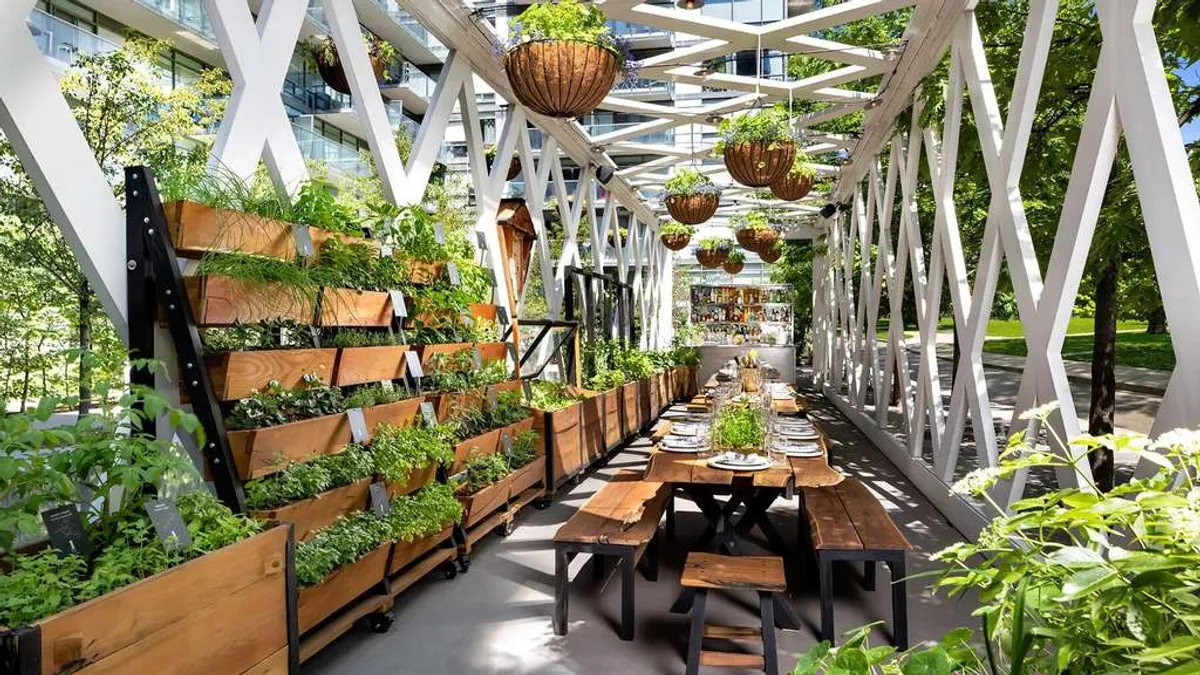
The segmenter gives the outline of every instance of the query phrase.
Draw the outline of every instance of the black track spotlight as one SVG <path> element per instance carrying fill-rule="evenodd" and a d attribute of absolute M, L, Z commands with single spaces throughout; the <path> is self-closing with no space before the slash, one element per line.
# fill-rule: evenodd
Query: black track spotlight
<path fill-rule="evenodd" d="M 607 185 L 612 179 L 615 173 L 612 167 L 608 166 L 599 166 L 596 171 L 596 176 L 599 182 L 603 185 Z"/>
<path fill-rule="evenodd" d="M 837 208 L 835 204 L 831 203 L 826 203 L 820 211 L 820 216 L 823 218 L 830 218 L 837 212 Z"/>

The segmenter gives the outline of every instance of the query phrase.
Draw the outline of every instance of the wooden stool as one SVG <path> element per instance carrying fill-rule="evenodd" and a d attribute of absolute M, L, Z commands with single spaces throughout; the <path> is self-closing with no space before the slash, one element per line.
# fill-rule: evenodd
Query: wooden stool
<path fill-rule="evenodd" d="M 760 669 L 769 675 L 778 675 L 774 613 L 774 593 L 786 591 L 785 573 L 782 557 L 727 556 L 705 553 L 690 553 L 687 558 L 681 580 L 682 587 L 694 589 L 695 594 L 687 659 L 687 675 L 696 675 L 701 665 L 723 667 L 752 668 Z M 761 628 L 712 625 L 705 625 L 705 608 L 708 589 L 731 590 L 755 590 L 759 596 Z M 763 655 L 731 652 L 706 651 L 702 649 L 704 638 L 762 642 Z"/>

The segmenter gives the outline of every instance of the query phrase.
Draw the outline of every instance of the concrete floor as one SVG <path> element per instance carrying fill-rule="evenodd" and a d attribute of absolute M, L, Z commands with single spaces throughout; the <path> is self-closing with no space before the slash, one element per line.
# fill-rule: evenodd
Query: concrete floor
<path fill-rule="evenodd" d="M 687 544 L 699 535 L 705 523 L 695 506 L 682 498 L 677 502 L 679 535 L 677 542 L 664 542 L 659 580 L 654 584 L 637 575 L 636 640 L 624 643 L 615 634 L 620 615 L 620 577 L 611 573 L 605 582 L 593 581 L 587 555 L 578 556 L 572 567 L 569 636 L 556 638 L 549 625 L 553 604 L 553 533 L 617 469 L 643 466 L 649 451 L 645 441 L 638 441 L 616 454 L 606 466 L 587 475 L 582 484 L 561 490 L 553 505 L 542 512 L 531 508 L 519 517 L 517 530 L 509 537 L 487 536 L 475 551 L 469 573 L 448 581 L 434 573 L 400 596 L 395 609 L 396 621 L 390 632 L 381 636 L 358 626 L 304 665 L 304 673 L 370 675 L 619 673 L 623 675 L 657 675 L 683 672 L 689 617 L 667 611 L 679 591 L 678 580 Z M 876 493 L 915 548 L 909 560 L 909 575 L 936 568 L 928 556 L 962 537 L 848 422 L 820 399 L 811 399 L 810 410 L 832 441 L 834 465 L 861 480 Z M 887 572 L 881 570 L 876 592 L 866 592 L 857 584 L 862 567 L 836 568 L 836 622 L 839 632 L 880 620 L 888 622 L 873 636 L 873 644 L 886 644 L 891 614 Z M 935 639 L 956 626 L 976 627 L 971 599 L 957 600 L 931 594 L 928 578 L 909 580 L 910 641 Z M 796 554 L 788 557 L 791 602 L 806 627 L 779 633 L 780 672 L 788 673 L 800 654 L 817 642 L 814 629 L 819 618 L 815 577 Z M 752 625 L 757 622 L 757 604 L 753 594 L 710 594 L 708 617 L 714 623 Z M 779 502 L 771 509 L 772 518 L 789 543 L 796 542 L 797 502 Z"/>

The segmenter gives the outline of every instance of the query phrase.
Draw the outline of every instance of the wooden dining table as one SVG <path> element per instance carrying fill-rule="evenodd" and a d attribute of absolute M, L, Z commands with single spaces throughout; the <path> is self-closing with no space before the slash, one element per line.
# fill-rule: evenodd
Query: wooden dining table
<path fill-rule="evenodd" d="M 643 480 L 667 484 L 688 496 L 698 507 L 709 523 L 705 531 L 689 550 L 717 549 L 732 555 L 747 555 L 745 539 L 755 527 L 761 531 L 771 549 L 782 556 L 789 548 L 766 514 L 779 497 L 791 498 L 797 488 L 834 486 L 845 477 L 828 464 L 828 442 L 821 432 L 818 442 L 825 451 L 821 457 L 777 459 L 772 467 L 757 471 L 735 471 L 708 466 L 708 458 L 692 453 L 671 452 L 660 448 L 662 439 L 671 433 L 674 421 L 662 420 L 650 436 L 654 445 Z M 776 623 L 782 628 L 798 628 L 798 620 L 788 604 L 776 597 Z M 685 589 L 672 608 L 672 612 L 683 613 L 690 609 L 694 594 Z M 745 510 L 741 517 L 734 520 L 738 508 L 744 504 Z M 723 505 L 716 497 L 728 493 L 729 498 Z"/>

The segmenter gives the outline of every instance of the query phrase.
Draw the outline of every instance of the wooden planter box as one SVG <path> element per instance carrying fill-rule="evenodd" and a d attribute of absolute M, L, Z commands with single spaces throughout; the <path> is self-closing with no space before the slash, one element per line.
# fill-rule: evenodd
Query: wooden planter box
<path fill-rule="evenodd" d="M 367 506 L 370 478 L 365 478 L 354 483 L 327 491 L 311 498 L 268 510 L 250 512 L 251 516 L 257 519 L 293 523 L 296 541 L 305 541 L 316 531 L 330 524 L 339 517 L 347 513 L 364 510 Z"/>
<path fill-rule="evenodd" d="M 639 382 L 628 382 L 621 386 L 621 405 L 622 413 L 621 422 L 622 438 L 626 438 L 634 434 L 641 427 L 639 397 Z"/>
<path fill-rule="evenodd" d="M 388 554 L 392 544 L 388 542 L 376 548 L 357 561 L 332 572 L 317 585 L 301 589 L 298 596 L 298 616 L 299 632 L 305 633 L 382 582 L 385 576 Z"/>
<path fill-rule="evenodd" d="M 211 675 L 215 673 L 288 673 L 288 554 L 290 527 L 283 525 L 43 619 L 32 626 L 0 633 L 0 640 L 12 652 L 14 672 L 50 675 L 68 672 L 87 675 L 106 673 L 176 673 L 184 675 Z"/>
<path fill-rule="evenodd" d="M 459 494 L 458 497 L 464 508 L 463 527 L 469 528 L 484 520 L 495 511 L 505 505 L 511 497 L 510 491 L 513 473 L 503 479 L 472 494 Z"/>
<path fill-rule="evenodd" d="M 671 376 L 672 370 L 669 369 L 657 374 L 659 385 L 659 399 L 655 413 L 655 417 L 661 414 L 671 403 L 673 399 L 672 390 L 672 378 Z"/>
<path fill-rule="evenodd" d="M 210 252 L 243 252 L 290 260 L 297 258 L 297 251 L 291 231 L 291 225 L 281 221 L 266 219 L 256 215 L 225 209 L 218 209 L 192 201 L 176 201 L 162 204 L 164 215 L 175 251 L 179 256 L 196 258 Z"/>
<path fill-rule="evenodd" d="M 602 401 L 603 417 L 604 421 L 603 426 L 604 439 L 606 450 L 610 450 L 620 444 L 624 438 L 622 417 L 623 395 L 623 387 L 617 387 L 599 394 Z"/>
<path fill-rule="evenodd" d="M 409 542 L 396 542 L 393 549 L 391 565 L 389 571 L 389 576 L 393 576 L 400 572 L 425 554 L 434 549 L 442 542 L 447 540 L 451 536 L 452 527 L 448 525 L 445 529 L 436 534 Z"/>
<path fill-rule="evenodd" d="M 215 396 L 222 401 L 234 400 L 247 397 L 255 390 L 264 390 L 273 379 L 286 389 L 294 388 L 301 384 L 305 375 L 314 373 L 324 384 L 330 384 L 334 374 L 334 366 L 338 349 L 278 349 L 276 350 L 227 352 L 206 356 L 205 361 Z"/>
<path fill-rule="evenodd" d="M 586 463 L 590 463 L 603 456 L 607 450 L 605 435 L 605 419 L 603 407 L 603 397 L 599 395 L 592 395 L 579 403 L 580 409 L 581 447 L 583 458 Z"/>
<path fill-rule="evenodd" d="M 507 342 L 488 342 L 486 343 L 475 343 L 474 347 L 479 348 L 483 362 L 503 361 L 507 359 L 509 352 Z"/>
<path fill-rule="evenodd" d="M 335 232 L 314 227 L 310 228 L 310 237 L 312 241 L 314 250 L 319 254 L 322 248 L 327 241 L 332 238 L 336 238 L 348 245 L 365 245 L 377 251 L 381 250 L 381 244 L 379 241 L 340 232 Z"/>
<path fill-rule="evenodd" d="M 648 389 L 648 396 L 649 400 L 647 412 L 647 419 L 655 418 L 661 409 L 662 393 L 662 383 L 657 373 L 652 375 L 647 379 Z"/>
<path fill-rule="evenodd" d="M 398 346 L 379 346 L 344 348 L 339 351 L 336 370 L 334 374 L 333 385 L 344 386 L 404 378 L 406 371 L 406 363 L 404 354 L 410 347 L 399 344 Z"/>
<path fill-rule="evenodd" d="M 468 306 L 468 313 L 473 319 L 480 320 L 480 319 L 495 322 L 497 319 L 497 309 L 495 305 L 480 303 L 470 303 Z"/>
<path fill-rule="evenodd" d="M 638 423 L 637 431 L 652 419 L 651 391 L 652 387 L 653 376 L 637 381 Z"/>
<path fill-rule="evenodd" d="M 407 261 L 410 272 L 410 278 L 413 283 L 418 284 L 427 284 L 434 283 L 443 276 L 445 267 L 444 263 L 438 262 L 429 262 Z"/>
<path fill-rule="evenodd" d="M 303 324 L 311 324 L 314 314 L 314 305 L 311 300 L 297 297 L 295 292 L 270 283 L 262 284 L 246 282 L 218 276 L 185 277 L 185 288 L 193 310 L 196 323 L 201 327 L 228 326 L 240 323 L 262 323 L 277 319 L 288 319 Z"/>
<path fill-rule="evenodd" d="M 229 432 L 228 437 L 233 457 L 240 477 L 245 480 L 271 474 L 296 461 L 304 461 L 319 455 L 334 454 L 351 441 L 349 422 L 346 414 L 335 414 L 266 428 Z"/>
<path fill-rule="evenodd" d="M 464 468 L 466 460 L 473 454 L 485 455 L 494 453 L 498 447 L 500 435 L 503 428 L 489 431 L 461 442 L 455 446 L 455 459 L 450 471 L 451 475 L 457 473 Z"/>
<path fill-rule="evenodd" d="M 412 471 L 404 483 L 396 483 L 389 481 L 387 484 L 388 492 L 391 497 L 395 497 L 410 494 L 430 483 L 436 478 L 437 468 L 437 464 L 432 462 L 424 468 Z"/>
<path fill-rule="evenodd" d="M 369 435 L 373 435 L 376 426 L 383 423 L 402 428 L 415 424 L 419 413 L 420 405 L 423 399 L 419 397 L 415 397 L 388 404 L 373 406 L 364 409 L 364 417 L 367 430 Z"/>
<path fill-rule="evenodd" d="M 693 366 L 683 366 L 684 386 L 684 391 L 683 398 L 690 399 L 699 394 L 699 386 L 697 374 L 697 367 Z"/>
<path fill-rule="evenodd" d="M 509 478 L 510 499 L 515 498 L 525 491 L 541 483 L 545 484 L 546 469 L 545 462 L 540 455 L 528 464 L 514 471 Z"/>
<path fill-rule="evenodd" d="M 535 410 L 533 414 L 533 427 L 545 440 L 545 452 L 550 463 L 549 473 L 552 477 L 555 484 L 580 470 L 585 463 L 581 443 L 580 414 L 581 406 L 576 404 L 553 412 Z"/>
<path fill-rule="evenodd" d="M 332 288 L 325 288 L 322 292 L 320 326 L 370 327 L 385 327 L 390 325 L 392 318 L 392 312 L 389 294 L 385 292 L 367 291 L 358 291 L 350 289 Z"/>

